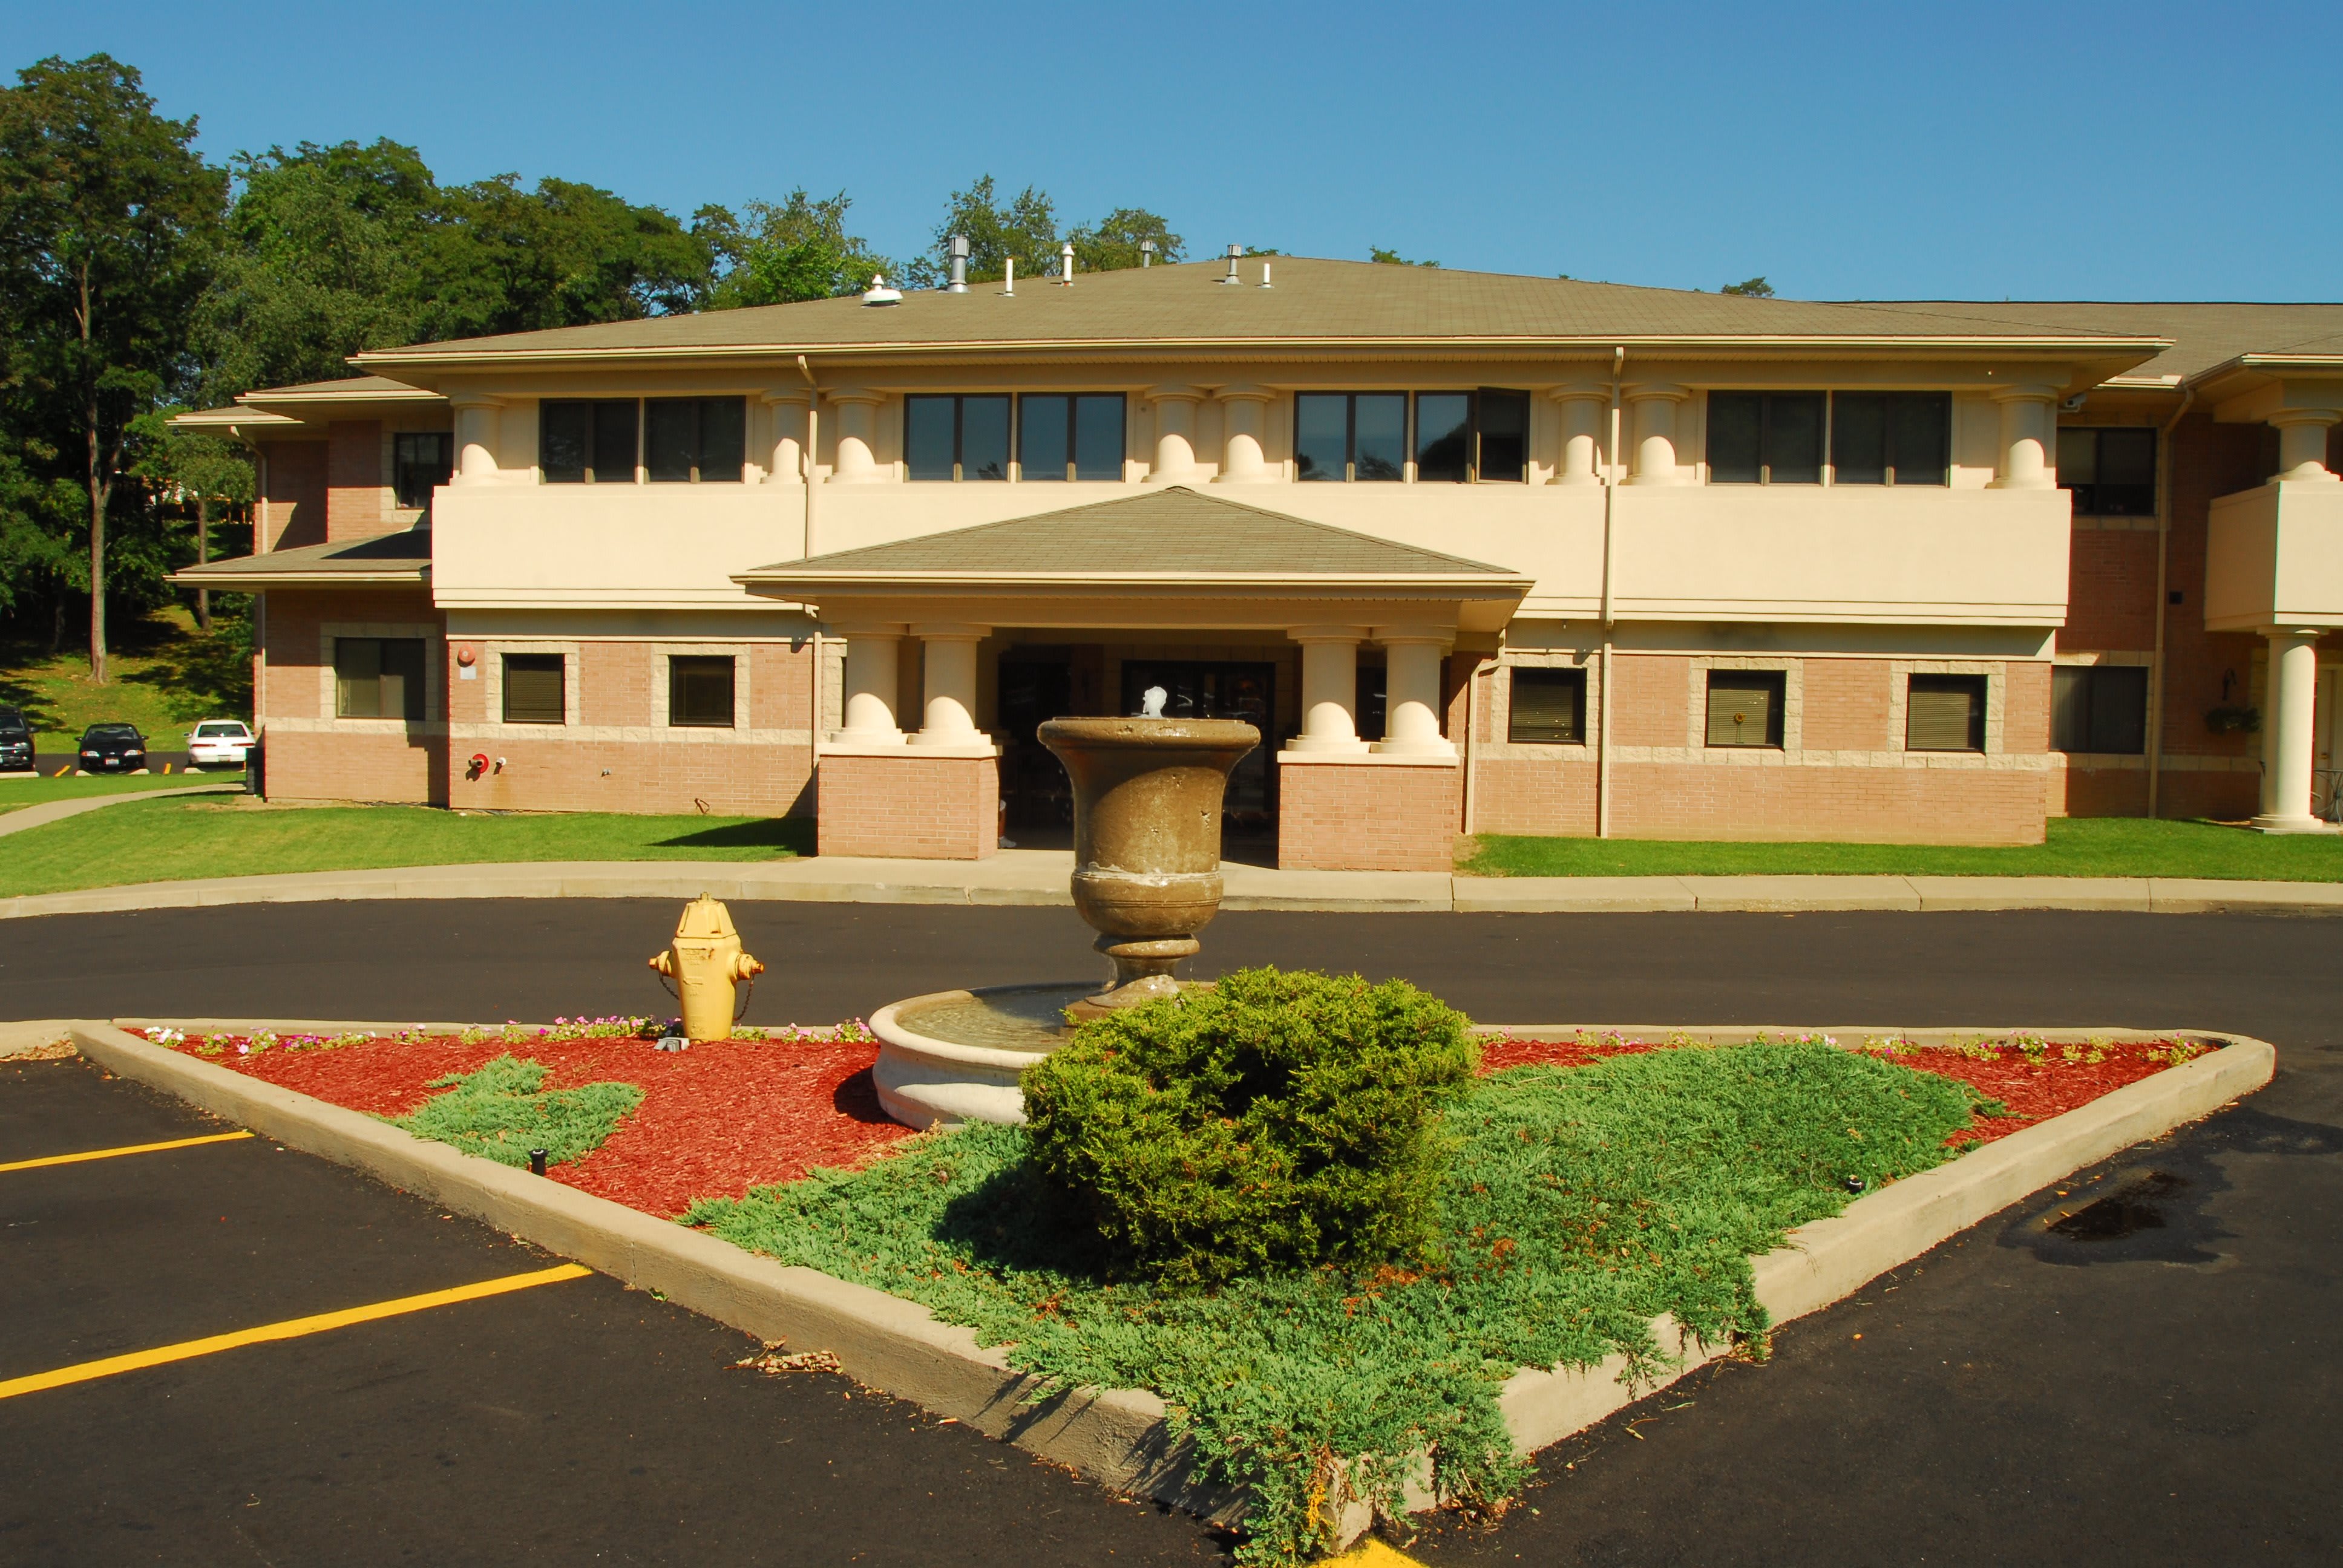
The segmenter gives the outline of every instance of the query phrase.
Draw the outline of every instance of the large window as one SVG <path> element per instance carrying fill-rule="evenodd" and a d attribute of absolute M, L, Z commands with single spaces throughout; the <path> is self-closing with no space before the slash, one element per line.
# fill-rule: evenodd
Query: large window
<path fill-rule="evenodd" d="M 429 510 L 434 488 L 448 482 L 452 474 L 453 441 L 449 432 L 400 432 L 393 436 L 393 467 L 395 504 L 401 508 Z"/>
<path fill-rule="evenodd" d="M 1983 752 L 1986 734 L 1986 678 L 1981 675 L 1913 674 L 1908 681 L 1906 750 Z"/>
<path fill-rule="evenodd" d="M 2145 666 L 2060 667 L 2054 670 L 2052 730 L 2052 749 L 2066 752 L 2140 755 L 2146 749 L 2148 672 Z"/>
<path fill-rule="evenodd" d="M 670 656 L 669 720 L 671 727 L 730 729 L 735 726 L 735 659 L 729 656 Z"/>
<path fill-rule="evenodd" d="M 684 483 L 741 482 L 745 455 L 745 400 L 738 397 L 647 398 L 644 407 L 644 467 L 647 479 L 655 483 Z"/>
<path fill-rule="evenodd" d="M 1125 406 L 1121 394 L 1027 394 L 1019 399 L 1019 476 L 1026 481 L 1063 480 L 1121 481 L 1123 477 Z"/>
<path fill-rule="evenodd" d="M 1712 670 L 1707 680 L 1705 743 L 1712 748 L 1781 748 L 1784 744 L 1784 705 L 1786 679 L 1784 671 Z"/>
<path fill-rule="evenodd" d="M 425 717 L 425 657 L 422 638 L 334 638 L 337 717 L 420 720 Z"/>
<path fill-rule="evenodd" d="M 1522 482 L 1526 477 L 1528 416 L 1527 393 L 1482 388 L 1474 392 L 1416 393 L 1414 399 L 1415 427 L 1413 447 L 1418 482 Z"/>
<path fill-rule="evenodd" d="M 1295 445 L 1297 477 L 1313 481 L 1397 481 L 1403 478 L 1407 452 L 1407 396 L 1403 393 L 1306 393 L 1297 395 L 1295 408 Z"/>
<path fill-rule="evenodd" d="M 637 399 L 549 400 L 540 404 L 539 467 L 546 483 L 636 483 L 640 403 Z"/>
<path fill-rule="evenodd" d="M 908 476 L 912 480 L 1006 480 L 1009 475 L 1011 401 L 1006 395 L 938 396 L 920 395 L 906 398 L 906 454 Z"/>
<path fill-rule="evenodd" d="M 1820 484 L 1822 477 L 1825 399 L 1822 393 L 1714 392 L 1709 395 L 1707 449 L 1711 481 L 1717 483 L 1747 484 Z"/>
<path fill-rule="evenodd" d="M 1950 397 L 1943 393 L 1835 393 L 1832 399 L 1832 457 L 1834 483 L 1846 485 L 1864 484 L 1942 486 L 1948 484 Z"/>
<path fill-rule="evenodd" d="M 508 723 L 559 725 L 566 723 L 565 655 L 558 654 L 506 654 L 503 658 L 503 721 Z"/>
<path fill-rule="evenodd" d="M 1584 744 L 1586 676 L 1581 669 L 1514 666 L 1510 672 L 1510 694 L 1507 739 L 1513 743 Z"/>
<path fill-rule="evenodd" d="M 2073 509 L 2077 516 L 2114 517 L 2152 517 L 2156 508 L 2157 430 L 2147 427 L 2086 428 L 2069 427 L 2058 431 L 2057 476 L 2060 487 L 2071 490 Z"/>

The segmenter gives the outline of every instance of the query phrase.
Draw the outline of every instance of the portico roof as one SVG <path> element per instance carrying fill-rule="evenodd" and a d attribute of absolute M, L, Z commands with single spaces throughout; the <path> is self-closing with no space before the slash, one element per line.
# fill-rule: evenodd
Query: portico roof
<path fill-rule="evenodd" d="M 357 588 L 421 585 L 428 580 L 431 559 L 431 531 L 426 526 L 362 538 L 296 548 L 191 566 L 166 579 L 177 586 L 237 591 L 255 591 L 301 587 Z"/>
<path fill-rule="evenodd" d="M 1491 631 L 1505 624 L 1534 580 L 1510 568 L 1355 532 L 1173 486 L 1089 505 L 769 565 L 736 575 L 734 580 L 757 594 L 814 604 L 826 618 L 971 619 L 991 624 L 1182 624 L 1234 626 L 1291 623 L 1302 605 L 1319 605 L 1318 619 L 1398 620 L 1413 608 L 1446 625 Z"/>

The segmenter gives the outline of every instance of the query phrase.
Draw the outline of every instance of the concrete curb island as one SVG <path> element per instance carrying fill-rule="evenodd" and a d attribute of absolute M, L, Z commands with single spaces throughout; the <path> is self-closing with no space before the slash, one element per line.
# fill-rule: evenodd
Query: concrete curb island
<path fill-rule="evenodd" d="M 98 1064 L 290 1146 L 349 1166 L 765 1340 L 831 1353 L 854 1380 L 966 1422 L 1113 1487 L 1233 1523 L 1243 1498 L 1202 1486 L 1157 1395 L 1143 1390 L 1078 1390 L 1036 1399 L 1037 1383 L 963 1328 L 938 1322 L 926 1307 L 808 1269 L 782 1266 L 694 1231 L 402 1131 L 373 1119 L 149 1043 L 113 1022 L 51 1020 L 7 1026 L 0 1054 L 65 1035 Z M 1757 1298 L 1777 1323 L 1815 1312 L 2049 1183 L 2138 1142 L 2203 1117 L 2269 1081 L 2276 1050 L 2261 1040 L 2192 1030 L 2058 1030 L 2049 1039 L 2187 1039 L 2222 1048 L 1852 1202 L 1841 1215 L 1797 1228 L 1778 1250 L 1754 1261 Z M 1652 1329 L 1677 1366 L 1657 1381 L 1630 1383 L 1624 1356 L 1591 1368 L 1521 1369 L 1502 1389 L 1499 1403 L 1519 1452 L 1542 1449 L 1730 1351 L 1689 1338 L 1664 1316 Z M 2001 1036 L 2006 1030 L 1832 1030 L 1847 1041 L 1886 1033 L 1919 1043 Z M 1634 1030 L 1621 1032 L 1737 1043 L 1757 1029 Z M 1364 1505 L 1343 1508 L 1338 1531 L 1346 1545 L 1373 1523 Z M 1570 1034 L 1572 1028 L 1515 1026 L 1519 1035 Z M 1431 1506 L 1431 1495 L 1411 1486 L 1409 1507 Z"/>
<path fill-rule="evenodd" d="M 1815 876 L 1482 878 L 1446 873 L 1282 870 L 1232 862 L 1223 865 L 1223 910 L 1354 912 L 1742 912 L 2053 910 L 2178 913 L 2229 912 L 2343 913 L 2343 882 L 2157 879 Z M 1011 849 L 975 862 L 834 857 L 755 862 L 689 861 L 506 863 L 329 871 L 169 881 L 0 899 L 0 919 L 244 904 L 371 900 L 692 898 L 704 891 L 726 900 L 1070 907 L 1071 850 Z M 126 796 L 54 804 L 85 810 Z M 0 833 L 15 822 L 48 806 L 0 817 Z"/>

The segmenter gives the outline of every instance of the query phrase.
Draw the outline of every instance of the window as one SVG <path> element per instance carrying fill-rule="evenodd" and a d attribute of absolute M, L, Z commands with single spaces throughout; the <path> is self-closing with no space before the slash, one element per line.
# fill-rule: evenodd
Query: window
<path fill-rule="evenodd" d="M 1296 477 L 1303 480 L 1398 481 L 1403 477 L 1407 449 L 1406 429 L 1407 397 L 1404 393 L 1297 394 L 1295 414 Z"/>
<path fill-rule="evenodd" d="M 546 483 L 632 483 L 636 482 L 639 405 L 636 399 L 548 401 L 540 404 L 539 467 Z"/>
<path fill-rule="evenodd" d="M 1417 393 L 1414 399 L 1416 426 L 1414 447 L 1418 482 L 1522 482 L 1526 477 L 1528 401 L 1526 393 L 1485 389 L 1468 393 Z"/>
<path fill-rule="evenodd" d="M 1508 739 L 1512 743 L 1584 744 L 1586 688 L 1585 671 L 1578 669 L 1515 666 L 1511 669 Z"/>
<path fill-rule="evenodd" d="M 1711 482 L 1736 484 L 1820 484 L 1822 476 L 1825 395 L 1818 393 L 1714 392 L 1709 395 L 1707 448 Z"/>
<path fill-rule="evenodd" d="M 1041 394 L 1021 396 L 1019 402 L 1019 477 L 1025 481 L 1080 480 L 1121 481 L 1123 476 L 1125 398 L 1120 394 Z"/>
<path fill-rule="evenodd" d="M 745 457 L 745 400 L 738 397 L 647 398 L 644 407 L 644 468 L 647 480 L 656 483 L 689 483 L 740 482 Z"/>
<path fill-rule="evenodd" d="M 336 717 L 421 720 L 425 715 L 424 642 L 421 638 L 335 638 Z"/>
<path fill-rule="evenodd" d="M 1010 398 L 1004 395 L 968 396 L 921 396 L 906 398 L 906 454 L 908 475 L 913 480 L 1007 480 L 1010 448 Z"/>
<path fill-rule="evenodd" d="M 2060 428 L 2056 457 L 2059 487 L 2072 491 L 2073 512 L 2078 516 L 2110 517 L 2152 517 L 2156 508 L 2157 430 L 2145 427 L 2124 428 Z"/>
<path fill-rule="evenodd" d="M 671 656 L 669 659 L 669 725 L 675 727 L 730 729 L 735 726 L 735 659 L 729 656 Z"/>
<path fill-rule="evenodd" d="M 2100 665 L 2086 667 L 2060 667 L 2054 670 L 2051 748 L 2059 751 L 2138 755 L 2146 750 L 2148 670 L 2143 666 Z"/>
<path fill-rule="evenodd" d="M 448 482 L 452 475 L 453 445 L 452 435 L 445 432 L 396 433 L 393 437 L 394 496 L 397 508 L 429 510 L 434 488 Z"/>
<path fill-rule="evenodd" d="M 1948 482 L 1950 395 L 1939 393 L 1835 393 L 1832 401 L 1832 457 L 1834 483 L 1946 486 Z"/>
<path fill-rule="evenodd" d="M 566 722 L 565 656 L 560 654 L 506 654 L 503 658 L 503 721 L 508 723 L 560 725 Z"/>
<path fill-rule="evenodd" d="M 1913 674 L 1908 681 L 1906 749 L 1913 751 L 1961 751 L 1980 753 L 1985 749 L 1986 678 L 1980 675 Z"/>
<path fill-rule="evenodd" d="M 1778 671 L 1711 670 L 1707 681 L 1706 745 L 1713 748 L 1781 748 L 1784 744 L 1783 711 L 1786 674 Z"/>

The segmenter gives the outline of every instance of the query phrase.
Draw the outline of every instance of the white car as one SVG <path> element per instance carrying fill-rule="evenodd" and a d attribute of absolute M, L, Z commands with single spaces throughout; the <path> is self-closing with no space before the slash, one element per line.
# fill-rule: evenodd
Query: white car
<path fill-rule="evenodd" d="M 189 735 L 188 766 L 195 769 L 208 766 L 245 767 L 249 749 L 256 744 L 256 739 L 246 723 L 233 720 L 201 721 Z"/>

